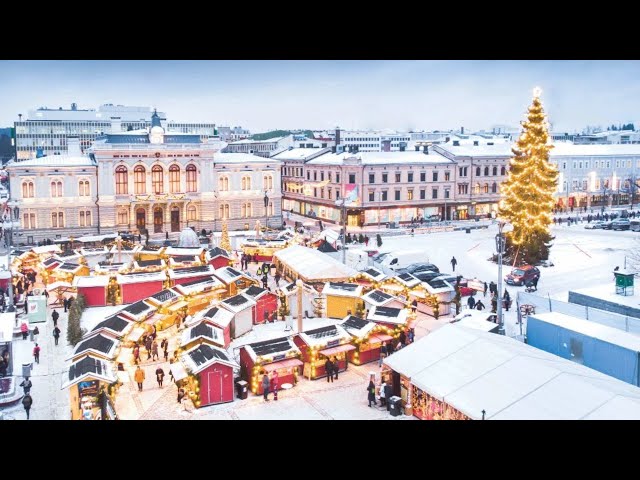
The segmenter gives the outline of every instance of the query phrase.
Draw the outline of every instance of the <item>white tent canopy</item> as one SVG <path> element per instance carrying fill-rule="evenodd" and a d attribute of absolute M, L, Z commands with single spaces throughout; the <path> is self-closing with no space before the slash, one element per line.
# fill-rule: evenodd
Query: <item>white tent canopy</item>
<path fill-rule="evenodd" d="M 274 258 L 279 262 L 297 274 L 305 281 L 336 281 L 345 280 L 358 273 L 352 268 L 347 266 L 327 255 L 314 249 L 298 245 L 294 245 L 279 251 L 275 253 Z"/>
<path fill-rule="evenodd" d="M 450 405 L 471 418 L 480 419 L 484 410 L 488 419 L 640 419 L 640 388 L 631 385 L 560 357 L 553 355 L 510 338 L 464 327 L 456 324 L 448 324 L 386 359 L 385 363 L 394 370 L 410 378 L 413 385 Z"/>

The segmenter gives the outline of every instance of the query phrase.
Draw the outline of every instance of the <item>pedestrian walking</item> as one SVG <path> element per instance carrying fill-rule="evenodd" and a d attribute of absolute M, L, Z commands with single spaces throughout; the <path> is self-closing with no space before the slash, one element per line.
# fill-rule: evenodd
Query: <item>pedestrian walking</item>
<path fill-rule="evenodd" d="M 484 284 L 483 296 L 486 297 L 486 296 L 488 289 L 488 285 L 485 281 Z"/>
<path fill-rule="evenodd" d="M 332 382 L 333 382 L 333 364 L 330 358 L 327 358 L 325 362 L 325 369 L 327 376 L 327 383 Z"/>
<path fill-rule="evenodd" d="M 165 374 L 163 370 L 159 365 L 155 372 L 157 381 L 160 389 L 161 387 L 162 389 L 163 379 L 165 375 Z"/>
<path fill-rule="evenodd" d="M 154 339 L 152 343 L 152 360 L 158 360 L 159 358 L 158 349 L 158 345 L 156 340 Z"/>
<path fill-rule="evenodd" d="M 180 388 L 178 392 L 177 399 L 177 403 L 181 405 L 182 401 L 183 398 L 186 394 L 183 388 Z"/>
<path fill-rule="evenodd" d="M 398 339 L 400 344 L 402 344 L 403 348 L 406 343 L 406 334 L 404 330 L 400 332 Z"/>
<path fill-rule="evenodd" d="M 417 309 L 418 303 L 416 299 L 414 299 L 411 304 L 412 313 L 416 313 Z"/>
<path fill-rule="evenodd" d="M 169 370 L 171 381 L 175 382 L 175 381 L 172 370 L 171 371 L 171 366 L 174 362 L 174 360 L 173 358 L 169 360 Z M 165 354 L 167 353 L 165 350 Z"/>
<path fill-rule="evenodd" d="M 264 401 L 269 401 L 268 397 L 269 393 L 270 381 L 268 376 L 265 372 L 262 379 L 263 397 Z"/>
<path fill-rule="evenodd" d="M 384 358 L 386 358 L 388 354 L 388 348 L 386 344 L 386 343 L 383 342 L 380 348 L 379 367 L 381 367 L 383 362 Z"/>
<path fill-rule="evenodd" d="M 59 318 L 59 313 L 54 309 L 52 313 L 52 318 L 54 327 L 58 326 L 57 325 L 57 322 Z"/>
<path fill-rule="evenodd" d="M 453 272 L 455 272 L 455 268 L 457 264 L 457 259 L 456 261 L 455 256 L 453 256 L 450 262 L 451 263 Z"/>
<path fill-rule="evenodd" d="M 273 392 L 274 396 L 274 400 L 277 401 L 278 399 L 279 378 L 277 371 L 274 371 L 272 376 L 271 383 L 271 388 Z"/>
<path fill-rule="evenodd" d="M 21 332 L 23 337 L 23 340 L 26 340 L 28 335 L 28 326 L 24 320 L 21 324 L 20 329 Z"/>
<path fill-rule="evenodd" d="M 339 366 L 339 361 L 335 356 L 333 357 L 332 358 L 332 365 L 333 371 L 335 375 L 335 380 L 338 380 L 338 375 L 340 364 Z"/>
<path fill-rule="evenodd" d="M 373 380 L 373 376 L 372 376 L 369 383 L 367 388 L 368 396 L 368 405 L 370 408 L 372 402 L 377 406 L 376 398 L 375 397 L 375 385 Z"/>
<path fill-rule="evenodd" d="M 64 313 L 68 312 L 67 311 L 69 306 L 67 297 L 63 299 L 63 303 Z"/>
<path fill-rule="evenodd" d="M 277 288 L 278 286 L 279 288 L 279 282 L 281 278 L 280 272 L 278 271 L 277 271 L 274 277 L 275 283 Z"/>
<path fill-rule="evenodd" d="M 54 326 L 53 333 L 55 343 L 56 347 L 58 344 L 61 331 L 57 326 Z"/>
<path fill-rule="evenodd" d="M 380 386 L 379 393 L 380 403 L 382 407 L 386 406 L 386 397 L 385 392 L 386 382 L 383 380 Z"/>
<path fill-rule="evenodd" d="M 264 289 L 268 289 L 268 278 L 266 273 L 265 273 L 262 278 L 262 282 L 263 286 Z"/>
<path fill-rule="evenodd" d="M 168 361 L 168 355 L 169 357 L 168 350 L 168 340 L 166 340 L 166 341 L 163 353 L 164 355 L 164 360 L 167 361 Z"/>
<path fill-rule="evenodd" d="M 136 344 L 133 350 L 134 364 L 138 365 L 138 364 L 140 360 L 140 349 L 139 345 Z"/>
<path fill-rule="evenodd" d="M 484 309 L 485 307 L 485 306 L 480 299 L 476 304 L 475 307 L 476 309 L 480 311 Z"/>
<path fill-rule="evenodd" d="M 21 384 L 19 385 L 23 387 L 24 394 L 27 395 L 29 394 L 33 384 L 29 378 L 30 377 L 25 377 L 25 378 Z"/>
<path fill-rule="evenodd" d="M 143 389 L 143 383 L 145 379 L 145 374 L 144 370 L 141 369 L 139 365 L 138 365 L 136 370 L 134 374 L 134 379 L 136 382 L 138 386 L 138 390 L 141 392 Z"/>
<path fill-rule="evenodd" d="M 26 413 L 27 419 L 28 421 L 30 417 L 30 410 L 32 406 L 33 400 L 29 393 L 25 394 L 22 400 L 22 403 Z"/>
<path fill-rule="evenodd" d="M 407 340 L 409 344 L 414 342 L 415 334 L 415 330 L 412 328 L 410 328 L 407 333 Z"/>
<path fill-rule="evenodd" d="M 475 300 L 472 294 L 468 299 L 467 304 L 469 309 L 474 309 L 475 305 Z"/>
<path fill-rule="evenodd" d="M 40 332 L 38 327 L 36 326 L 33 331 L 33 341 L 37 343 L 37 338 Z"/>
<path fill-rule="evenodd" d="M 38 344 L 37 342 L 33 350 L 33 355 L 36 363 L 39 364 L 40 355 L 40 351 L 41 349 Z"/>
<path fill-rule="evenodd" d="M 147 360 L 151 359 L 152 357 L 152 343 L 153 341 L 150 335 L 148 336 L 147 336 L 144 342 L 147 353 Z"/>

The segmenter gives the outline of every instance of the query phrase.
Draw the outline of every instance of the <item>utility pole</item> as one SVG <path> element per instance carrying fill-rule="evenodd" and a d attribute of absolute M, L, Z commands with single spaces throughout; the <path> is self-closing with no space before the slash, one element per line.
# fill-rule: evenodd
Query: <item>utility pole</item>
<path fill-rule="evenodd" d="M 347 265 L 346 264 L 346 237 L 347 233 L 346 210 L 346 197 L 343 197 L 342 201 L 342 205 L 343 235 L 343 251 L 342 258 L 343 264 Z"/>
<path fill-rule="evenodd" d="M 498 287 L 497 310 L 497 318 L 499 326 L 499 335 L 505 335 L 505 328 L 502 307 L 502 277 L 503 255 L 505 248 L 505 237 L 503 233 L 504 226 L 507 224 L 502 220 L 498 222 L 499 233 L 496 236 L 496 245 L 498 256 Z"/>
<path fill-rule="evenodd" d="M 303 283 L 301 279 L 298 279 L 296 282 L 298 292 L 297 301 L 298 305 L 297 320 L 297 330 L 300 334 L 303 330 L 303 324 L 302 313 L 303 303 L 302 299 L 303 291 Z"/>

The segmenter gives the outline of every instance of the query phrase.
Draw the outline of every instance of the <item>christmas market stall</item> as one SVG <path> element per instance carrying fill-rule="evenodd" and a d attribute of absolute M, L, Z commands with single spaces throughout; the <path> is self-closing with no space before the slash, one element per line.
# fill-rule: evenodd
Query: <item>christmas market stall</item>
<path fill-rule="evenodd" d="M 104 320 L 98 323 L 91 331 L 91 335 L 102 333 L 106 336 L 113 336 L 114 338 L 121 339 L 129 334 L 134 326 L 134 322 L 131 320 L 117 313 L 108 317 Z"/>
<path fill-rule="evenodd" d="M 297 302 L 298 288 L 295 281 L 291 283 L 281 286 L 278 292 L 279 297 L 283 297 L 286 303 L 286 306 L 289 313 L 293 318 L 297 318 L 298 314 L 298 300 Z M 308 284 L 303 284 L 302 312 L 304 317 L 308 318 L 312 316 L 314 312 L 314 299 L 322 298 L 322 300 L 315 300 L 319 303 L 324 302 L 324 298 L 320 297 L 321 294 Z M 282 317 L 278 318 L 282 321 Z"/>
<path fill-rule="evenodd" d="M 83 247 L 78 250 L 80 254 L 85 257 L 91 257 L 104 256 L 106 257 L 109 252 L 109 247 L 102 245 L 104 246 L 88 247 Z"/>
<path fill-rule="evenodd" d="M 144 322 L 145 321 L 154 315 L 157 310 L 155 306 L 142 300 L 129 305 L 116 313 L 126 317 L 138 323 Z"/>
<path fill-rule="evenodd" d="M 241 370 L 244 374 L 243 379 L 249 382 L 251 391 L 258 396 L 264 393 L 261 380 L 264 373 L 271 375 L 275 370 L 279 378 L 279 387 L 287 383 L 293 385 L 297 384 L 298 378 L 301 373 L 300 368 L 304 364 L 301 360 L 302 354 L 289 336 L 272 339 L 240 346 L 240 358 Z"/>
<path fill-rule="evenodd" d="M 169 277 L 173 286 L 199 279 L 210 278 L 216 270 L 209 264 L 197 266 L 169 269 L 168 274 Z"/>
<path fill-rule="evenodd" d="M 227 292 L 226 296 L 232 296 L 237 294 L 238 292 L 250 287 L 252 285 L 257 284 L 257 281 L 246 274 L 235 269 L 235 268 L 227 266 L 215 270 L 214 275 L 224 283 L 227 288 Z"/>
<path fill-rule="evenodd" d="M 254 310 L 256 303 L 253 299 L 248 296 L 241 293 L 232 297 L 223 300 L 219 305 L 233 313 L 234 317 L 231 323 L 231 338 L 235 339 L 251 330 L 253 326 Z"/>
<path fill-rule="evenodd" d="M 291 280 L 301 279 L 306 283 L 323 285 L 327 282 L 341 282 L 346 281 L 357 273 L 356 270 L 343 264 L 337 260 L 326 254 L 310 248 L 298 245 L 292 245 L 275 253 L 274 258 L 274 262 L 278 271 L 282 272 L 283 276 Z"/>
<path fill-rule="evenodd" d="M 198 323 L 188 327 L 182 332 L 180 346 L 183 350 L 187 350 L 195 346 L 202 344 L 208 344 L 215 347 L 226 348 L 227 344 L 225 345 L 224 333 L 222 329 L 211 324 L 203 319 Z"/>
<path fill-rule="evenodd" d="M 163 255 L 169 259 L 169 265 L 172 265 L 172 261 L 175 263 L 185 263 L 199 265 L 206 263 L 205 260 L 205 248 L 201 247 L 175 247 L 171 246 L 164 249 Z"/>
<path fill-rule="evenodd" d="M 127 273 L 131 268 L 131 263 L 127 262 L 114 262 L 105 260 L 97 263 L 94 267 L 94 271 L 97 275 L 101 275 L 122 274 Z"/>
<path fill-rule="evenodd" d="M 49 306 L 54 307 L 63 307 L 63 301 L 66 297 L 71 295 L 65 295 L 68 294 L 75 294 L 76 290 L 71 283 L 62 281 L 59 281 L 48 284 L 46 288 L 50 295 L 53 296 L 53 300 L 49 302 Z"/>
<path fill-rule="evenodd" d="M 451 304 L 455 295 L 455 289 L 447 281 L 436 278 L 422 284 L 428 295 L 425 296 L 426 301 L 419 298 L 419 291 L 409 292 L 410 300 L 413 295 L 418 299 L 418 312 L 422 312 L 437 318 L 442 315 L 449 315 L 451 308 Z M 438 315 L 436 315 L 435 307 L 437 301 L 437 306 Z"/>
<path fill-rule="evenodd" d="M 221 308 L 218 306 L 211 306 L 211 307 L 198 313 L 192 317 L 185 320 L 185 326 L 190 327 L 197 324 L 203 320 L 223 330 L 224 347 L 227 348 L 231 341 L 231 323 L 234 318 L 234 314 L 228 310 Z"/>
<path fill-rule="evenodd" d="M 56 281 L 61 281 L 72 282 L 75 277 L 84 276 L 89 276 L 90 270 L 88 266 L 80 264 L 70 263 L 63 263 L 51 271 L 50 277 Z"/>
<path fill-rule="evenodd" d="M 256 303 L 254 310 L 253 309 L 254 315 L 253 320 L 254 324 L 266 323 L 268 321 L 275 321 L 278 307 L 278 299 L 277 295 L 263 288 L 258 287 L 254 285 L 245 290 L 243 293 L 247 296 L 253 299 Z"/>
<path fill-rule="evenodd" d="M 106 361 L 102 358 L 87 355 L 71 364 L 68 374 L 68 380 L 62 385 L 62 389 L 69 389 L 71 417 L 72 420 L 91 420 L 96 419 L 113 420 L 117 419 L 114 402 L 118 381 L 113 363 Z"/>
<path fill-rule="evenodd" d="M 325 363 L 327 359 L 335 359 L 338 364 L 338 371 L 343 371 L 347 369 L 347 352 L 355 350 L 357 348 L 351 344 L 351 336 L 339 325 L 330 325 L 323 327 L 317 328 L 305 331 L 298 334 L 294 337 L 294 342 L 301 351 L 304 364 L 304 376 L 310 379 L 318 379 L 326 376 Z"/>
<path fill-rule="evenodd" d="M 83 338 L 74 349 L 73 354 L 66 359 L 76 361 L 83 357 L 90 355 L 107 360 L 113 361 L 119 353 L 120 341 L 109 335 L 100 332 L 83 337 Z"/>
<path fill-rule="evenodd" d="M 51 256 L 41 262 L 41 266 L 44 270 L 49 271 L 51 271 L 63 263 L 63 261 L 59 259 L 54 256 Z"/>
<path fill-rule="evenodd" d="M 182 383 L 196 408 L 233 401 L 234 395 L 234 370 L 238 370 L 239 366 L 231 359 L 226 351 L 207 344 L 202 344 L 181 354 L 180 359 L 189 375 Z"/>
<path fill-rule="evenodd" d="M 168 264 L 170 268 L 179 269 L 191 267 L 196 267 L 202 265 L 200 257 L 191 255 L 175 255 L 168 258 Z"/>
<path fill-rule="evenodd" d="M 368 321 L 358 317 L 348 315 L 340 325 L 352 336 L 352 343 L 357 349 L 348 352 L 347 358 L 352 364 L 359 365 L 374 361 L 378 361 L 380 357 L 380 349 L 383 342 L 388 342 L 394 339 L 392 336 L 382 332 L 376 323 Z"/>
<path fill-rule="evenodd" d="M 136 252 L 135 259 L 141 261 L 152 260 L 161 258 L 162 253 L 163 254 L 166 247 L 158 245 L 145 245 L 140 249 Z"/>
<path fill-rule="evenodd" d="M 73 280 L 72 285 L 77 291 L 77 293 L 85 296 L 87 307 L 95 307 L 107 305 L 107 287 L 109 283 L 110 277 L 106 275 L 98 275 L 96 276 L 87 276 L 75 277 Z"/>
<path fill-rule="evenodd" d="M 198 278 L 187 281 L 175 286 L 174 288 L 185 296 L 202 294 L 210 292 L 215 292 L 219 294 L 226 292 L 226 287 L 221 281 L 214 276 L 205 276 L 207 277 Z"/>
<path fill-rule="evenodd" d="M 139 260 L 134 261 L 133 266 L 132 272 L 143 272 L 148 273 L 160 271 L 166 269 L 166 263 L 163 259 L 159 258 L 153 258 L 155 259 Z"/>
<path fill-rule="evenodd" d="M 386 306 L 396 308 L 402 308 L 406 307 L 406 303 L 393 295 L 377 289 L 373 290 L 362 296 L 362 298 L 365 303 L 365 309 L 370 310 L 374 307 L 382 306 Z"/>
<path fill-rule="evenodd" d="M 144 301 L 157 307 L 157 312 L 151 317 L 144 322 L 148 324 L 156 326 L 158 330 L 163 330 L 173 325 L 180 325 L 187 314 L 187 309 L 188 305 L 181 293 L 172 288 L 163 290 L 147 297 Z"/>
<path fill-rule="evenodd" d="M 240 245 L 240 250 L 246 255 L 251 255 L 254 262 L 272 262 L 275 253 L 287 247 L 288 242 L 284 240 L 276 239 L 249 238 Z"/>
<path fill-rule="evenodd" d="M 136 302 L 162 290 L 167 281 L 167 277 L 165 271 L 151 273 L 133 273 L 117 276 L 117 281 L 120 286 L 122 295 L 122 303 L 127 304 Z"/>
<path fill-rule="evenodd" d="M 349 279 L 349 281 L 361 284 L 367 286 L 374 286 L 388 277 L 380 270 L 374 267 L 369 267 L 365 269 L 360 271 L 355 275 Z"/>
<path fill-rule="evenodd" d="M 227 251 L 219 247 L 214 247 L 208 251 L 205 257 L 206 261 L 210 265 L 215 269 L 222 268 L 220 267 L 230 266 L 232 260 L 231 257 Z"/>
<path fill-rule="evenodd" d="M 364 304 L 361 298 L 363 289 L 363 286 L 356 283 L 327 282 L 323 288 L 322 293 L 326 299 L 326 315 L 330 318 L 343 318 L 348 315 L 364 315 Z"/>
<path fill-rule="evenodd" d="M 369 310 L 367 320 L 372 321 L 378 324 L 382 327 L 381 331 L 387 334 L 395 337 L 408 328 L 407 322 L 408 320 L 408 314 L 407 309 L 402 308 L 384 307 L 374 307 Z"/>

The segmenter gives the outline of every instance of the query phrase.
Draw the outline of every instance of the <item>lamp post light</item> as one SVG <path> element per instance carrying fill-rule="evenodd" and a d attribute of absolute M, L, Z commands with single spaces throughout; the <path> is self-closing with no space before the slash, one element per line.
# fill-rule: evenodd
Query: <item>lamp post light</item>
<path fill-rule="evenodd" d="M 264 199 L 263 197 L 265 209 L 265 235 L 268 227 L 268 209 L 269 203 L 268 190 L 265 190 Z"/>
<path fill-rule="evenodd" d="M 3 231 L 5 239 L 5 243 L 7 250 L 7 269 L 9 273 L 9 279 L 7 289 L 7 294 L 8 298 L 7 303 L 7 311 L 15 311 L 15 308 L 13 308 L 13 280 L 11 272 L 11 257 L 12 239 L 12 235 L 13 223 L 10 217 L 3 222 Z"/>
<path fill-rule="evenodd" d="M 497 310 L 497 319 L 499 326 L 499 335 L 505 335 L 505 328 L 502 307 L 502 281 L 503 283 L 502 273 L 503 255 L 505 251 L 506 243 L 506 239 L 503 230 L 507 222 L 503 220 L 499 220 L 498 225 L 499 232 L 496 236 L 496 248 L 498 255 L 498 287 Z"/>

